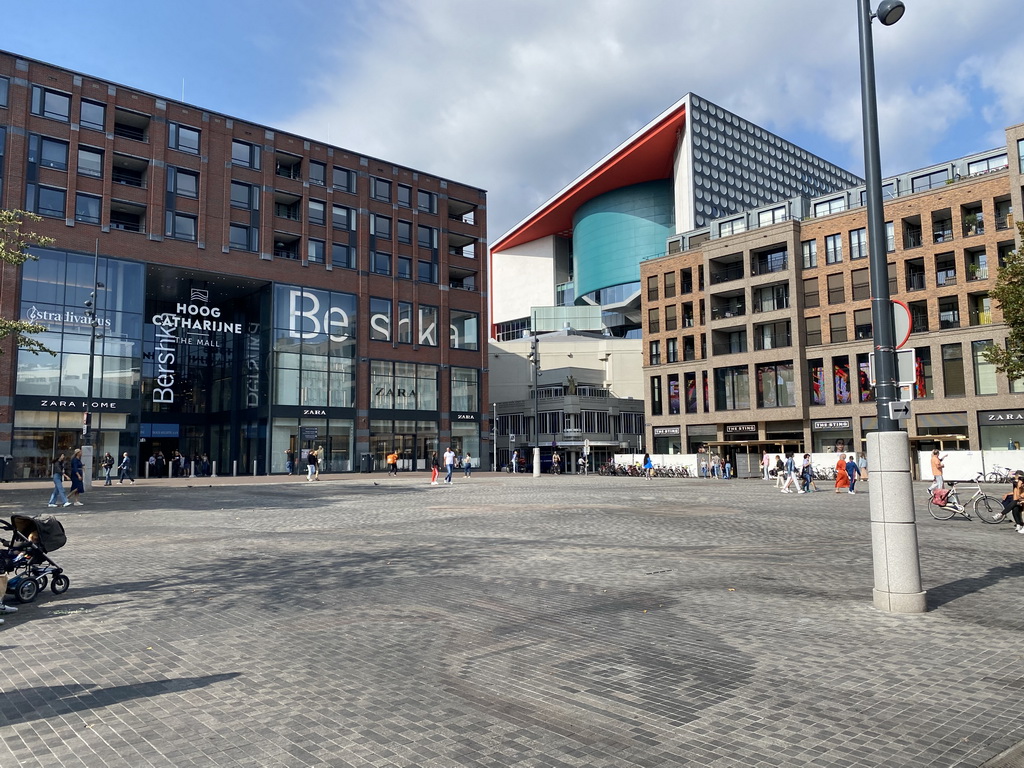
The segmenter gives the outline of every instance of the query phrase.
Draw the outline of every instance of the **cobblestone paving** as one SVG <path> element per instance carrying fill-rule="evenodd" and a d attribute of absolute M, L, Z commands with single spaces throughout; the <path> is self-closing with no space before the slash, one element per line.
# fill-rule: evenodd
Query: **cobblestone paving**
<path fill-rule="evenodd" d="M 915 617 L 874 611 L 867 494 L 782 495 L 760 481 L 485 476 L 431 488 L 422 477 L 372 475 L 330 481 L 232 485 L 194 480 L 95 489 L 80 512 L 61 511 L 70 543 L 54 555 L 72 579 L 66 595 L 43 594 L 0 626 L 0 767 L 191 766 L 613 767 L 706 766 L 981 766 L 1024 740 L 1024 727 L 1012 718 L 1024 705 L 1023 535 L 975 521 L 933 521 L 919 504 L 919 537 L 930 612 Z M 5 485 L 0 491 L 0 514 L 47 514 L 45 491 Z"/>

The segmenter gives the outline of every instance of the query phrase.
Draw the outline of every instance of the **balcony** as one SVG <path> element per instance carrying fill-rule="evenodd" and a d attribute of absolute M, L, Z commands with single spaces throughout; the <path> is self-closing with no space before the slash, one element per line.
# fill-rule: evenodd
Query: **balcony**
<path fill-rule="evenodd" d="M 115 136 L 135 141 L 146 142 L 150 120 L 150 116 L 115 107 L 114 127 L 113 132 Z"/>
<path fill-rule="evenodd" d="M 721 267 L 718 270 L 712 269 L 710 280 L 711 284 L 718 284 L 741 279 L 744 277 L 744 271 L 742 263 L 734 263 Z"/>
<path fill-rule="evenodd" d="M 302 180 L 301 170 L 302 164 L 302 158 L 281 153 L 275 153 L 275 175 L 279 177 L 295 180 Z"/>
<path fill-rule="evenodd" d="M 712 351 L 714 355 L 742 354 L 747 352 L 747 346 L 745 342 L 728 342 L 716 343 L 712 345 Z"/>
<path fill-rule="evenodd" d="M 940 313 L 939 324 L 939 329 L 954 329 L 960 327 L 960 320 L 958 314 Z"/>
<path fill-rule="evenodd" d="M 988 325 L 993 323 L 992 315 L 991 311 L 981 310 L 971 310 L 970 315 L 970 326 Z"/>
<path fill-rule="evenodd" d="M 120 201 L 111 201 L 110 226 L 111 230 L 116 230 L 139 233 L 145 233 L 145 225 L 146 207 Z"/>
<path fill-rule="evenodd" d="M 712 307 L 711 314 L 713 320 L 728 318 L 740 317 L 745 316 L 746 313 L 744 304 L 719 307 Z"/>
<path fill-rule="evenodd" d="M 952 220 L 934 221 L 933 228 L 933 242 L 937 244 L 952 241 L 953 237 Z"/>
<path fill-rule="evenodd" d="M 955 285 L 957 284 L 957 277 L 955 269 L 947 269 L 943 270 L 937 271 L 936 276 L 936 285 L 940 287 Z"/>
<path fill-rule="evenodd" d="M 779 255 L 766 258 L 760 258 L 752 265 L 752 274 L 755 276 L 780 272 L 785 271 L 788 267 L 788 257 L 785 255 Z"/>

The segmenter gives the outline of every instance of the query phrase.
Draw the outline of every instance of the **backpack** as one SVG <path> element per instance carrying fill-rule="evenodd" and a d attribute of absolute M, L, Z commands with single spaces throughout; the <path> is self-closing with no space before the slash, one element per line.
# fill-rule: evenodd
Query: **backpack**
<path fill-rule="evenodd" d="M 935 489 L 932 493 L 932 502 L 935 506 L 944 507 L 948 504 L 948 496 L 950 491 L 947 489 Z"/>

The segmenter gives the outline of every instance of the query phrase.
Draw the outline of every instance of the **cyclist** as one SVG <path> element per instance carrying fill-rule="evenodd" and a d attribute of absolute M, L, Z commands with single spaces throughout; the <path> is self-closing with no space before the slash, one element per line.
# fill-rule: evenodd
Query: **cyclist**
<path fill-rule="evenodd" d="M 1024 506 L 1024 470 L 1016 470 L 1011 477 L 1012 490 L 1002 498 L 1003 512 L 997 516 L 997 522 L 1003 519 L 1007 513 L 1012 514 L 1017 532 L 1024 533 L 1024 519 L 1022 519 L 1022 506 Z"/>

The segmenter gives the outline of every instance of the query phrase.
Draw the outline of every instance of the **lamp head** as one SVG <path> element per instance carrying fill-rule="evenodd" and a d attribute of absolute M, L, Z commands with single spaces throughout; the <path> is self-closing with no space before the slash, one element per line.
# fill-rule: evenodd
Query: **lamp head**
<path fill-rule="evenodd" d="M 898 22 L 904 14 L 906 9 L 902 0 L 883 0 L 879 5 L 875 15 L 881 23 L 886 26 L 892 25 Z"/>

